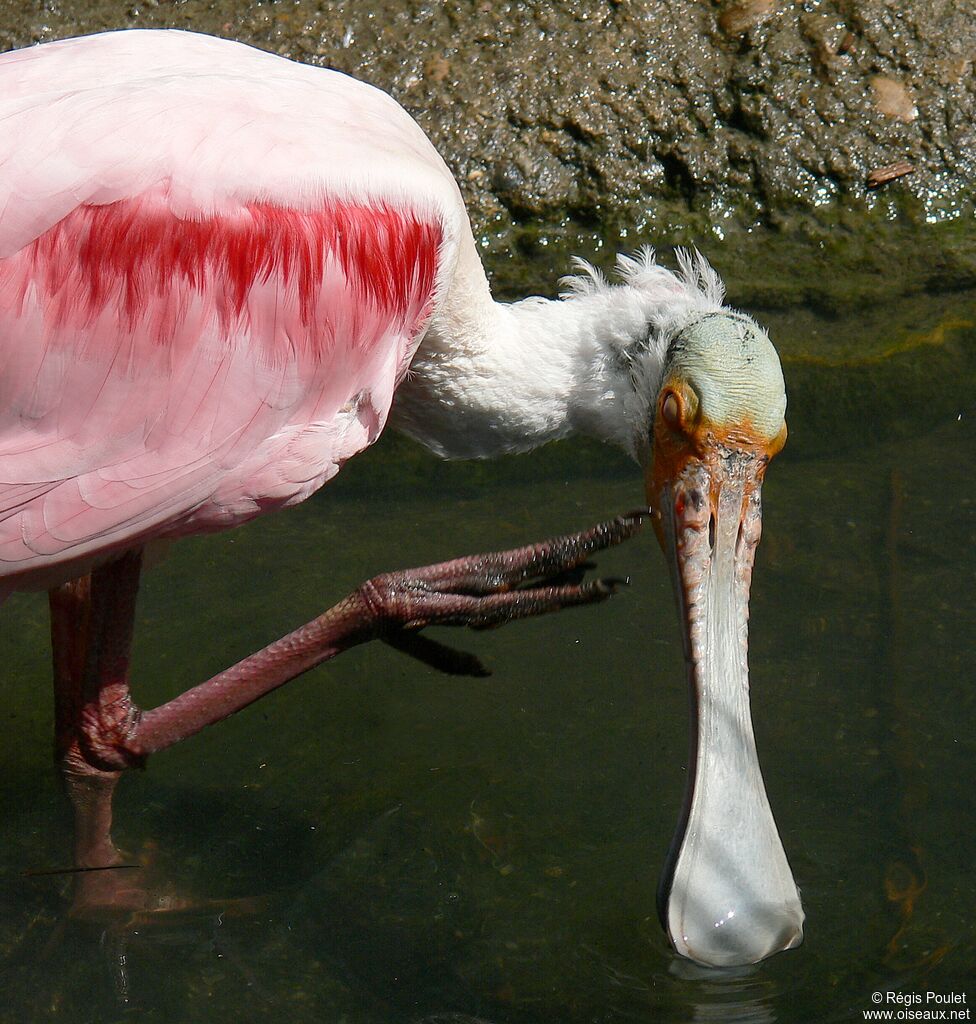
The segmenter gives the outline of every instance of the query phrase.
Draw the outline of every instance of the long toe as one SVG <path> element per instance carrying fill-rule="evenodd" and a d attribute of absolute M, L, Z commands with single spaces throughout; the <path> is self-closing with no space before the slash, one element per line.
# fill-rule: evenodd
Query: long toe
<path fill-rule="evenodd" d="M 513 549 L 463 557 L 411 571 L 409 575 L 433 589 L 473 595 L 496 593 L 512 589 L 533 579 L 552 582 L 565 574 L 582 567 L 593 553 L 614 546 L 635 535 L 646 519 L 653 516 L 652 510 L 637 510 L 600 523 L 588 529 Z"/>

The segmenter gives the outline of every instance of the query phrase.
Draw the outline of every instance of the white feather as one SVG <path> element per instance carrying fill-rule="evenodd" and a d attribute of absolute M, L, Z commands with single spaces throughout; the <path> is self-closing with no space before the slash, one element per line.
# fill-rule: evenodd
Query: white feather
<path fill-rule="evenodd" d="M 560 289 L 560 298 L 568 298 L 574 295 L 588 295 L 608 287 L 607 279 L 601 271 L 589 262 L 575 255 L 572 259 L 572 264 L 579 274 L 563 276 L 559 281 Z"/>

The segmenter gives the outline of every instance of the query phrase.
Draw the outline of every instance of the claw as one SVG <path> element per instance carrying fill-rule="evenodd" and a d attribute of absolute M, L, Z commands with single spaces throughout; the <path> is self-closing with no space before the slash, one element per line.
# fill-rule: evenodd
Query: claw
<path fill-rule="evenodd" d="M 606 577 L 584 582 L 585 571 L 593 566 L 589 556 L 633 536 L 653 513 L 648 509 L 641 509 L 603 522 L 588 530 L 511 550 L 459 558 L 432 566 L 386 574 L 366 582 L 357 593 L 373 618 L 375 634 L 397 649 L 447 674 L 486 675 L 488 670 L 474 657 L 419 636 L 419 630 L 431 625 L 464 626 L 477 630 L 494 629 L 514 620 L 607 600 L 630 582 L 628 577 Z"/>
<path fill-rule="evenodd" d="M 533 579 L 550 580 L 585 565 L 592 554 L 618 544 L 636 534 L 645 520 L 653 515 L 652 509 L 644 509 L 618 516 L 579 533 L 565 535 L 536 544 L 510 550 L 461 558 L 413 571 L 414 578 L 437 590 L 478 595 L 505 592 Z"/>

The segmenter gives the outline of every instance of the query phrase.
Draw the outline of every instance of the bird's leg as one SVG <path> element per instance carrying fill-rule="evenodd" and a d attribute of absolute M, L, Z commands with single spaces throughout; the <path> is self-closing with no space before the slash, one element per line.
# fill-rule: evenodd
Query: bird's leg
<path fill-rule="evenodd" d="M 137 578 L 118 561 L 100 572 L 118 577 L 111 600 L 102 603 L 119 614 L 105 618 L 98 600 L 93 602 L 93 619 L 120 624 L 122 607 L 129 609 L 125 637 L 109 636 L 93 622 L 92 636 L 100 635 L 98 663 L 103 667 L 96 693 L 87 691 L 82 720 L 85 753 L 104 769 L 120 769 L 140 764 L 149 756 L 227 717 L 304 672 L 355 645 L 379 637 L 441 669 L 447 666 L 446 648 L 432 641 L 416 642 L 417 631 L 430 624 L 490 628 L 520 618 L 603 600 L 612 594 L 618 580 L 573 581 L 565 574 L 583 570 L 591 553 L 612 546 L 638 532 L 644 512 L 619 517 L 583 532 L 509 551 L 463 558 L 429 567 L 386 574 L 371 579 L 319 617 L 208 680 L 155 709 L 140 713 L 129 700 L 127 683 L 128 643 Z M 484 674 L 477 661 L 462 654 L 449 670 Z M 97 592 L 98 571 L 92 583 Z"/>
<path fill-rule="evenodd" d="M 81 750 L 89 765 L 105 771 L 111 771 L 123 767 L 115 763 L 113 754 L 118 740 L 132 734 L 137 725 L 140 712 L 132 702 L 129 689 L 129 676 L 135 611 L 141 568 L 141 549 L 136 549 L 94 570 L 91 575 L 91 594 L 80 711 L 78 718 Z"/>
<path fill-rule="evenodd" d="M 86 575 L 57 587 L 49 592 L 53 662 L 55 721 L 55 757 L 59 765 L 77 740 L 77 720 L 80 709 L 90 604 L 90 576 Z"/>
<path fill-rule="evenodd" d="M 83 576 L 49 592 L 52 637 L 55 711 L 55 754 L 74 813 L 75 823 L 74 865 L 81 869 L 102 869 L 118 864 L 122 859 L 111 838 L 112 797 L 120 774 L 118 770 L 99 766 L 90 756 L 83 723 L 92 704 L 98 700 L 99 688 L 95 660 L 100 645 L 93 633 L 105 618 L 104 599 L 100 600 L 98 609 L 93 608 L 93 589 L 105 592 L 104 584 L 93 588 L 92 576 Z"/>

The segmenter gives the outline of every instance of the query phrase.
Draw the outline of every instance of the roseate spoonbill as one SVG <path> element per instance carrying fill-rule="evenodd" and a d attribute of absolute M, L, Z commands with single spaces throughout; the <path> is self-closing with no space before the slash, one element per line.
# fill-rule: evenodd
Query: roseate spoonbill
<path fill-rule="evenodd" d="M 142 549 L 155 541 L 228 527 L 306 498 L 391 422 L 445 457 L 478 457 L 527 450 L 577 430 L 620 445 L 641 465 L 659 539 L 673 569 L 696 724 L 686 805 L 660 892 L 661 917 L 678 952 L 704 964 L 750 963 L 800 942 L 803 912 L 762 784 L 750 720 L 746 655 L 749 586 L 761 520 L 760 487 L 767 463 L 785 443 L 785 389 L 776 351 L 755 321 L 724 306 L 721 280 L 698 254 L 679 254 L 677 273 L 658 266 L 650 250 L 619 260 L 616 285 L 582 263 L 559 299 L 493 302 L 455 180 L 422 131 L 390 96 L 336 72 L 305 66 L 234 42 L 177 31 L 126 31 L 52 43 L 0 55 L 0 594 L 33 587 L 50 590 L 59 751 L 76 814 L 78 864 L 94 867 L 118 862 L 109 832 L 112 790 L 119 772 L 350 646 L 378 635 L 441 667 L 465 670 L 417 629 L 431 623 L 483 625 L 606 596 L 608 585 L 564 578 L 589 552 L 634 532 L 634 516 L 544 545 L 375 578 L 317 620 L 159 708 L 142 713 L 128 696 L 128 660 Z M 516 589 L 532 575 L 543 577 L 535 589 Z"/>

